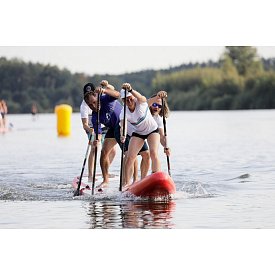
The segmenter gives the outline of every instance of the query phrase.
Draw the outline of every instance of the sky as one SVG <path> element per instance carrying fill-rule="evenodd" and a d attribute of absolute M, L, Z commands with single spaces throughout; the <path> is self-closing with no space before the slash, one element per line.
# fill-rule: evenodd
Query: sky
<path fill-rule="evenodd" d="M 120 74 L 148 69 L 165 69 L 171 66 L 177 66 L 182 64 L 186 64 L 190 62 L 206 62 L 210 60 L 217 61 L 226 48 L 219 46 L 130 46 L 0 46 L 0 55 L 9 58 L 18 58 L 28 62 L 38 62 L 44 64 L 56 65 L 61 69 L 65 68 L 69 70 L 73 73 L 78 72 L 82 72 L 89 75 L 98 74 Z M 258 55 L 265 58 L 275 57 L 275 47 L 267 46 L 257 46 Z"/>
<path fill-rule="evenodd" d="M 275 57 L 274 15 L 273 8 L 268 8 L 268 0 L 254 1 L 250 3 L 248 14 L 246 1 L 232 0 L 226 4 L 224 0 L 196 0 L 184 2 L 176 0 L 158 1 L 139 0 L 138 5 L 131 4 L 126 0 L 88 1 L 90 0 L 67 1 L 65 10 L 62 1 L 47 0 L 47 5 L 39 5 L 40 1 L 30 0 L 9 0 L 1 8 L 0 26 L 1 24 L 0 55 L 9 58 L 15 57 L 28 61 L 56 65 L 61 69 L 66 68 L 73 72 L 82 72 L 89 75 L 98 74 L 120 74 L 148 69 L 163 69 L 193 62 L 217 61 L 223 52 L 226 45 L 233 46 L 248 45 L 257 46 L 259 55 L 266 58 Z M 25 8 L 29 5 L 30 9 Z"/>

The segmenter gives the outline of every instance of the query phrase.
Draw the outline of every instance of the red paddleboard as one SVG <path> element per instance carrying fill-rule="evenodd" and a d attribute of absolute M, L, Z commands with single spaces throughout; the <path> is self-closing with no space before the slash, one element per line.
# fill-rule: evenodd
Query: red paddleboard
<path fill-rule="evenodd" d="M 150 175 L 141 180 L 134 183 L 125 191 L 123 192 L 127 192 L 140 197 L 151 197 L 149 198 L 168 196 L 175 193 L 176 191 L 175 183 L 169 175 L 161 171 Z"/>
<path fill-rule="evenodd" d="M 152 198 L 165 197 L 175 193 L 176 191 L 176 187 L 174 182 L 170 176 L 164 172 L 160 171 L 153 174 L 149 175 L 143 179 L 134 183 L 130 185 L 128 189 L 122 192 L 125 193 L 144 198 Z M 92 183 L 87 183 L 86 177 L 84 177 L 80 187 L 80 195 L 91 195 L 91 191 Z M 78 186 L 79 179 L 77 176 L 73 181 L 73 188 L 76 190 Z M 117 181 L 119 186 L 119 177 L 117 176 L 114 178 L 109 179 L 112 181 Z M 95 192 L 98 192 L 97 188 L 95 188 Z"/>

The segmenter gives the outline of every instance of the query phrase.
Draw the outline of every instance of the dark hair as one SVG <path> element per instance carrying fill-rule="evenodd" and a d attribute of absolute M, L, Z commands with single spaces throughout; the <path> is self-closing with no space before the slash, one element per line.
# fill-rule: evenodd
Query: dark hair
<path fill-rule="evenodd" d="M 94 92 L 95 88 L 94 84 L 92 83 L 88 83 L 84 85 L 83 90 L 84 94 L 83 94 L 85 98 L 85 96 L 86 94 L 92 92 Z"/>
<path fill-rule="evenodd" d="M 85 103 L 89 106 L 88 101 L 89 103 L 89 97 L 93 94 L 92 90 L 91 92 L 88 92 L 84 93 L 84 99 Z"/>

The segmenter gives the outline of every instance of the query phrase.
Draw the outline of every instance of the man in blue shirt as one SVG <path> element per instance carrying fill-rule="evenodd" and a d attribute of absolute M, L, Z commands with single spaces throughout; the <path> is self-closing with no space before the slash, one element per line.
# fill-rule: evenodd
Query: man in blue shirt
<path fill-rule="evenodd" d="M 101 124 L 109 128 L 106 134 L 102 147 L 100 159 L 100 164 L 102 172 L 103 178 L 103 182 L 97 187 L 103 188 L 107 186 L 109 182 L 110 153 L 117 143 L 115 136 L 115 128 L 118 127 L 120 121 L 119 116 L 122 109 L 122 106 L 118 100 L 120 96 L 119 92 L 115 90 L 110 88 L 106 85 L 107 87 L 103 89 L 102 87 L 97 87 L 94 92 L 87 93 L 84 98 L 85 101 L 92 111 L 92 123 L 94 126 L 97 125 L 97 117 L 98 93 L 100 94 L 99 111 L 99 116 L 98 133 L 97 131 L 97 127 L 94 127 L 95 134 L 98 134 L 98 140 L 95 140 L 93 144 L 94 146 L 98 146 L 102 137 L 102 129 Z"/>

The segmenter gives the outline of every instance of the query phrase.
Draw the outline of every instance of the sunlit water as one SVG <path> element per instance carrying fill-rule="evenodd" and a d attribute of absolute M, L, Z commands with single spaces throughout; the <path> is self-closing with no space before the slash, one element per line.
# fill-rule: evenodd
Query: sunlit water
<path fill-rule="evenodd" d="M 119 182 L 112 183 L 113 193 L 109 196 L 80 197 L 74 198 L 71 184 L 74 177 L 80 174 L 87 146 L 87 138 L 82 128 L 79 114 L 72 114 L 72 135 L 64 139 L 57 136 L 55 114 L 39 114 L 35 120 L 29 115 L 8 115 L 11 131 L 0 135 L 0 228 L 275 228 L 275 110 L 259 110 L 257 111 L 231 111 L 173 112 L 167 122 L 169 145 L 172 149 L 171 164 L 171 172 L 178 191 L 171 201 L 148 202 L 122 196 L 118 190 Z M 111 168 L 111 172 L 119 175 L 120 163 L 120 153 L 117 149 L 117 155 Z M 166 159 L 160 147 L 160 154 L 163 170 L 167 170 Z"/>

